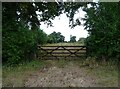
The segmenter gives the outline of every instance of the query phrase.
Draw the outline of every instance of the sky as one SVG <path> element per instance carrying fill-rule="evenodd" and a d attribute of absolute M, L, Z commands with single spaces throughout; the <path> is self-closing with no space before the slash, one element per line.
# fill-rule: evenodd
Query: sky
<path fill-rule="evenodd" d="M 54 21 L 53 19 L 52 22 L 54 27 L 48 27 L 47 29 L 47 25 L 43 23 L 41 23 L 40 28 L 43 29 L 44 32 L 48 34 L 52 33 L 53 31 L 57 32 L 61 32 L 62 35 L 65 36 L 65 41 L 69 41 L 70 39 L 70 35 L 75 36 L 76 36 L 76 40 L 77 40 L 82 37 L 86 38 L 88 35 L 88 33 L 85 29 L 84 31 L 84 27 L 81 25 L 82 26 L 77 26 L 73 29 L 72 30 L 69 26 L 69 20 L 68 16 L 67 18 L 65 14 L 61 14 L 59 17 L 55 17 Z M 77 12 L 74 18 L 83 18 L 85 16 L 85 12 L 80 9 L 79 8 L 79 12 Z M 83 21 L 82 22 L 83 24 Z"/>

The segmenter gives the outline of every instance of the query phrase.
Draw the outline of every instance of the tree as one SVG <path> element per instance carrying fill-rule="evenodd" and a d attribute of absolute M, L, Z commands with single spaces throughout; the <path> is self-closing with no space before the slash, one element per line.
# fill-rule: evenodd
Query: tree
<path fill-rule="evenodd" d="M 2 50 L 3 54 L 2 58 L 3 64 L 6 63 L 12 65 L 19 64 L 17 63 L 24 61 L 22 60 L 26 61 L 30 60 L 34 54 L 34 47 L 36 43 L 36 40 L 33 38 L 35 37 L 33 33 L 32 32 L 27 29 L 29 28 L 24 27 L 21 23 L 17 24 L 15 22 L 11 22 L 10 24 L 8 23 L 4 24 L 3 27 L 2 46 L 3 44 Z M 17 28 L 14 28 L 15 27 Z"/>
<path fill-rule="evenodd" d="M 3 57 L 2 55 L 3 63 L 3 64 L 7 64 L 6 63 L 11 65 L 15 65 L 23 61 L 27 61 L 35 58 L 35 57 L 37 50 L 37 44 L 41 44 L 41 45 L 45 43 L 47 38 L 47 36 L 43 31 L 38 28 L 38 21 L 36 11 L 34 5 L 33 7 L 33 3 L 16 3 L 18 2 L 12 3 L 9 2 L 9 3 L 5 2 L 7 3 L 3 3 L 2 10 L 2 29 L 3 30 L 2 41 L 3 46 L 2 47 Z"/>
<path fill-rule="evenodd" d="M 80 38 L 79 38 L 78 42 L 84 45 L 85 45 L 86 39 L 87 38 L 82 38 L 84 37 Z"/>
<path fill-rule="evenodd" d="M 59 43 L 64 42 L 65 38 L 63 35 L 60 35 L 60 36 L 59 42 L 61 42 Z"/>
<path fill-rule="evenodd" d="M 85 21 L 84 26 L 85 26 L 85 30 L 89 31 L 89 36 L 86 40 L 86 43 L 88 47 L 89 51 L 89 55 L 94 56 L 96 56 L 98 59 L 103 60 L 101 59 L 109 60 L 113 58 L 117 59 L 111 61 L 118 61 L 120 58 L 119 54 L 120 52 L 120 33 L 119 27 L 120 21 L 120 2 L 106 3 L 98 2 L 100 3 L 92 3 L 94 2 L 85 3 L 79 4 L 81 3 L 76 3 L 70 2 L 72 3 L 65 3 L 65 11 L 70 19 L 70 26 L 72 27 L 76 27 L 74 26 L 80 25 L 80 18 L 79 18 L 75 20 L 74 17 L 76 10 L 77 12 L 79 8 L 82 8 L 86 13 L 85 18 L 82 19 Z M 87 6 L 89 5 L 90 7 Z"/>
<path fill-rule="evenodd" d="M 71 36 L 70 38 L 70 42 L 76 42 L 76 36 Z"/>
<path fill-rule="evenodd" d="M 62 35 L 61 34 L 59 31 L 58 33 L 54 31 L 54 32 L 49 35 L 48 36 L 48 43 L 57 43 L 64 42 L 64 38 L 66 38 Z"/>
<path fill-rule="evenodd" d="M 110 60 L 111 58 L 115 58 L 117 59 L 113 61 L 118 61 L 120 56 L 119 57 L 120 47 L 117 45 L 120 45 L 120 37 L 119 35 L 120 31 L 118 27 L 119 27 L 119 21 L 120 17 L 118 16 L 120 16 L 119 11 L 120 7 L 120 3 L 91 3 L 91 6 L 93 7 L 88 8 L 84 8 L 84 10 L 87 14 L 86 13 L 86 18 L 84 18 L 85 22 L 84 27 L 85 25 L 85 29 L 89 31 L 90 36 L 87 39 L 87 44 L 89 51 L 89 55 L 94 56 L 96 56 L 98 59 L 103 60 L 101 59 Z"/>
<path fill-rule="evenodd" d="M 30 54 L 34 55 L 36 51 L 37 47 L 37 43 L 42 44 L 46 41 L 41 38 L 45 37 L 46 40 L 46 36 L 44 32 L 39 29 L 40 22 L 44 22 L 51 26 L 52 24 L 51 20 L 63 13 L 66 13 L 67 17 L 69 17 L 70 24 L 69 25 L 70 27 L 74 27 L 81 24 L 80 22 L 80 18 L 74 19 L 74 16 L 77 11 L 81 8 L 82 9 L 86 12 L 86 16 L 83 19 L 85 22 L 84 26 L 87 31 L 89 31 L 90 36 L 86 39 L 86 43 L 89 49 L 89 54 L 92 56 L 96 56 L 101 59 L 103 59 L 116 58 L 117 62 L 120 58 L 120 54 L 119 56 L 120 50 L 120 32 L 119 28 L 120 20 L 120 2 L 112 3 L 101 3 L 103 2 L 96 3 L 88 2 L 84 3 L 68 2 L 40 2 L 26 2 L 28 3 L 23 2 L 19 3 L 20 2 L 9 2 L 10 3 L 6 2 L 2 3 L 2 16 L 3 34 L 2 38 L 3 48 L 3 61 L 6 62 L 6 61 L 12 64 L 17 63 L 23 59 L 28 59 L 28 58 Z M 48 40 L 50 37 L 50 42 L 52 42 L 56 43 L 64 40 L 64 37 L 59 33 L 53 32 L 55 33 L 48 35 Z M 74 43 L 76 37 L 73 37 L 71 38 Z M 39 10 L 40 14 L 35 13 Z M 88 7 L 88 4 L 92 5 L 90 6 L 92 7 Z"/>
<path fill-rule="evenodd" d="M 7 22 L 5 21 L 8 21 L 13 20 L 17 22 L 22 21 L 24 21 L 25 25 L 27 26 L 31 25 L 31 27 L 34 31 L 34 28 L 38 27 L 40 24 L 40 22 L 44 22 L 48 24 L 49 25 L 53 24 L 52 23 L 51 20 L 55 18 L 55 16 L 59 16 L 62 12 L 63 8 L 62 9 L 62 5 L 60 1 L 58 5 L 57 2 L 3 2 L 2 5 L 3 11 L 2 15 L 3 14 L 2 18 L 4 19 L 3 22 L 3 24 Z M 37 14 L 36 11 L 42 12 L 40 13 L 42 14 Z M 39 19 L 37 18 L 40 17 Z"/>

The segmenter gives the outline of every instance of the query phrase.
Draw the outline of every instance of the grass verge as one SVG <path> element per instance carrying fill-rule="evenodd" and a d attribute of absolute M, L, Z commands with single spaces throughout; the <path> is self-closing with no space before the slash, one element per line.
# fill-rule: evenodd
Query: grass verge
<path fill-rule="evenodd" d="M 103 87 L 118 87 L 118 72 L 115 67 L 107 66 L 100 66 L 96 68 L 91 68 L 93 69 L 90 68 L 86 69 L 87 73 L 91 75 L 94 75 L 96 78 L 96 84 Z"/>
<path fill-rule="evenodd" d="M 28 63 L 22 64 L 21 64 L 17 66 L 13 67 L 9 67 L 3 66 L 2 74 L 3 72 L 2 77 L 2 86 L 5 87 L 23 87 L 25 82 L 28 80 L 26 80 L 29 76 L 29 75 L 34 73 L 38 70 L 39 70 L 45 66 L 45 62 L 41 60 L 35 60 Z"/>
<path fill-rule="evenodd" d="M 96 80 L 96 84 L 101 87 L 118 87 L 118 66 L 114 64 L 107 62 L 96 62 L 93 57 L 93 60 L 89 60 L 88 62 L 88 60 L 83 62 L 81 66 L 80 64 L 80 67 L 83 67 L 86 73 L 90 76 L 94 77 Z"/>

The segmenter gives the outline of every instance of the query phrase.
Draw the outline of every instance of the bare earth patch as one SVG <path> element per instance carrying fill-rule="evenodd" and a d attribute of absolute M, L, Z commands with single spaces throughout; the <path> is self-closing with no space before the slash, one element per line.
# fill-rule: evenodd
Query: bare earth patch
<path fill-rule="evenodd" d="M 5 87 L 118 87 L 118 72 L 115 66 L 105 65 L 100 64 L 98 65 L 91 61 L 92 62 L 83 62 L 79 60 L 46 60 L 42 61 L 36 60 L 34 61 L 29 63 L 24 65 L 24 64 L 17 67 L 7 67 L 3 67 L 3 71 L 2 86 Z"/>
<path fill-rule="evenodd" d="M 52 66 L 48 68 L 44 68 L 33 74 L 29 75 L 30 76 L 25 84 L 25 87 L 97 87 L 97 85 L 95 81 L 96 81 L 94 77 L 93 79 L 93 77 L 86 74 L 83 70 L 83 69 L 77 66 L 73 65 L 66 65 L 65 67 L 61 68 L 60 68 L 56 66 Z"/>

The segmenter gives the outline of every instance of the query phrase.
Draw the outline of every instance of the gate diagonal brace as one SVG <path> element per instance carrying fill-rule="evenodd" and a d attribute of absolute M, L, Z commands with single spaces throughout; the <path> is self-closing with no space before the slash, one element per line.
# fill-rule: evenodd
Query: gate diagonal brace
<path fill-rule="evenodd" d="M 80 46 L 81 48 L 80 49 L 75 49 L 75 51 L 74 52 L 71 51 L 71 49 L 67 49 L 66 47 L 71 47 L 71 46 L 66 46 L 64 47 L 64 46 L 55 46 L 56 48 L 53 49 L 50 49 L 51 51 L 49 52 L 48 49 L 45 49 L 43 47 L 45 47 L 45 46 L 42 47 L 42 46 L 38 46 L 40 50 L 43 50 L 46 54 L 40 57 L 47 57 L 48 54 L 50 54 L 51 57 L 54 57 L 58 59 L 60 59 L 58 58 L 59 56 L 55 56 L 55 55 L 53 55 L 53 53 L 56 50 L 60 48 L 63 48 L 63 50 L 65 50 L 68 51 L 68 53 L 69 55 L 68 56 L 64 56 L 66 59 L 67 57 L 74 57 L 72 55 L 75 55 L 76 57 L 81 57 L 79 55 L 77 55 L 78 51 L 79 51 L 85 48 L 86 46 Z M 54 47 L 54 46 L 51 46 Z M 74 47 L 72 46 L 72 47 Z M 46 46 L 47 47 L 47 46 Z M 49 46 L 48 46 L 49 47 Z M 76 46 L 75 46 L 76 47 Z M 70 54 L 69 54 L 70 53 Z M 62 57 L 62 56 L 61 57 Z"/>
<path fill-rule="evenodd" d="M 46 56 L 49 52 L 41 47 L 39 48 L 47 53 L 41 57 L 43 57 Z"/>
<path fill-rule="evenodd" d="M 48 51 L 42 48 L 41 49 L 45 51 L 46 51 L 46 55 L 41 56 L 44 57 L 48 55 L 49 54 L 53 57 L 57 58 L 58 57 L 52 54 L 52 53 L 60 47 L 56 47 L 58 48 L 52 49 L 52 51 L 48 52 Z"/>
<path fill-rule="evenodd" d="M 78 55 L 76 53 L 86 47 L 81 47 L 83 48 L 76 50 L 78 51 L 73 52 L 77 57 Z"/>
<path fill-rule="evenodd" d="M 70 51 L 70 55 L 66 56 L 67 57 L 71 56 L 73 54 L 77 56 L 79 55 L 74 54 L 77 52 L 72 52 L 68 49 L 64 48 L 66 47 L 61 46 L 63 49 L 68 51 L 69 53 Z"/>

